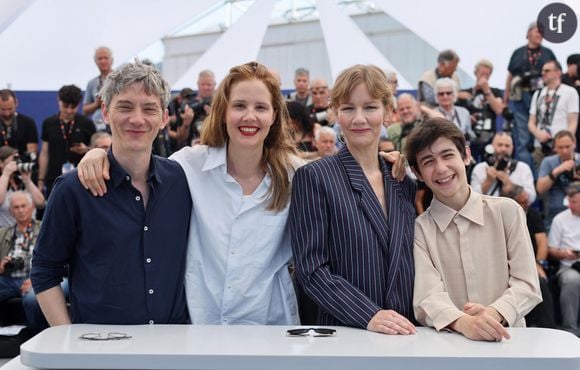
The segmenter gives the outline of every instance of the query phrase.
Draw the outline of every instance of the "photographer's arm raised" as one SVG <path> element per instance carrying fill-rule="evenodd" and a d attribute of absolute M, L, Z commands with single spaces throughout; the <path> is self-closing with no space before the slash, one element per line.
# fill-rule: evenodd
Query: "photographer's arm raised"
<path fill-rule="evenodd" d="M 563 162 L 552 170 L 549 175 L 538 178 L 536 186 L 537 193 L 541 195 L 550 190 L 554 183 L 556 178 L 560 175 L 565 172 L 570 171 L 574 168 L 575 164 L 574 160 L 570 159 Z"/>
<path fill-rule="evenodd" d="M 48 159 L 49 161 L 48 155 L 49 143 L 45 141 L 42 141 L 42 145 L 38 161 L 39 165 L 38 182 L 38 188 L 43 190 L 45 178 L 48 170 Z"/>
<path fill-rule="evenodd" d="M 3 204 L 6 198 L 6 195 L 10 181 L 10 179 L 17 170 L 17 166 L 15 161 L 10 161 L 4 165 L 4 167 L 0 176 L 0 204 Z"/>
<path fill-rule="evenodd" d="M 497 179 L 497 171 L 494 167 L 490 166 L 486 168 L 486 177 L 482 183 L 481 184 L 481 193 L 486 194 L 488 194 L 488 192 Z"/>
<path fill-rule="evenodd" d="M 504 93 L 503 102 L 506 106 L 509 100 L 510 91 L 511 87 L 511 83 L 513 76 L 510 71 L 509 73 L 508 71 L 506 82 Z"/>
<path fill-rule="evenodd" d="M 503 102 L 502 98 L 495 96 L 492 91 L 487 78 L 483 77 L 477 80 L 477 86 L 483 91 L 485 99 L 491 108 L 497 115 L 501 115 L 506 105 Z"/>
<path fill-rule="evenodd" d="M 179 113 L 181 117 L 182 121 L 182 125 L 177 128 L 177 136 L 176 134 L 177 147 L 180 148 L 183 146 L 188 145 L 187 141 L 189 136 L 190 128 L 193 122 L 195 115 L 192 109 L 189 105 L 186 105 L 183 113 Z"/>
<path fill-rule="evenodd" d="M 25 190 L 31 195 L 33 202 L 37 209 L 43 209 L 45 206 L 45 198 L 42 192 L 34 183 L 31 178 L 31 172 L 21 172 L 22 181 L 25 186 Z"/>

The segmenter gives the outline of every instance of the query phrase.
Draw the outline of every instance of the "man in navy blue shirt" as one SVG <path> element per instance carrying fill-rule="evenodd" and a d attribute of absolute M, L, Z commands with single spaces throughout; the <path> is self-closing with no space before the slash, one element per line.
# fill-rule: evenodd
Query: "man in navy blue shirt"
<path fill-rule="evenodd" d="M 126 65 L 108 75 L 101 92 L 103 117 L 112 130 L 112 146 L 108 153 L 110 164 L 110 178 L 107 183 L 108 192 L 102 197 L 94 197 L 80 185 L 76 170 L 60 177 L 56 182 L 45 212 L 43 223 L 34 252 L 31 275 L 32 283 L 43 312 L 51 326 L 72 323 L 125 324 L 178 324 L 188 322 L 184 291 L 184 272 L 188 230 L 192 204 L 184 173 L 179 164 L 152 155 L 152 144 L 160 129 L 164 128 L 168 120 L 167 108 L 170 92 L 168 84 L 155 69 L 137 61 Z M 70 318 L 59 283 L 65 265 L 69 266 L 70 300 Z"/>

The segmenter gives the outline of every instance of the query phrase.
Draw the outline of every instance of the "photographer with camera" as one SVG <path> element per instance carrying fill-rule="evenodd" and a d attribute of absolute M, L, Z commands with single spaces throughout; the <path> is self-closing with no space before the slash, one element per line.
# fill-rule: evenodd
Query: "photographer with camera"
<path fill-rule="evenodd" d="M 567 187 L 566 192 L 568 203 L 568 208 L 560 213 L 554 218 L 548 239 L 548 252 L 550 257 L 560 261 L 560 266 L 556 276 L 560 290 L 560 294 L 559 299 L 562 318 L 562 329 L 569 331 L 580 337 L 580 332 L 578 320 L 580 309 L 580 182 L 573 182 Z"/>
<path fill-rule="evenodd" d="M 474 191 L 484 194 L 498 196 L 504 193 L 509 193 L 515 185 L 522 186 L 528 195 L 528 200 L 529 204 L 533 203 L 536 198 L 536 193 L 532 171 L 529 166 L 525 163 L 512 158 L 513 148 L 513 142 L 509 133 L 503 132 L 499 132 L 494 135 L 490 149 L 491 153 L 486 156 L 486 160 L 477 164 L 473 170 L 471 180 L 471 185 Z"/>
<path fill-rule="evenodd" d="M 199 73 L 197 82 L 198 90 L 197 95 L 188 95 L 182 97 L 182 103 L 178 113 L 182 123 L 177 128 L 175 138 L 177 143 L 175 151 L 185 146 L 190 146 L 193 140 L 200 137 L 203 122 L 209 114 L 216 83 L 214 73 L 209 70 L 204 70 Z"/>
<path fill-rule="evenodd" d="M 330 92 L 327 81 L 322 78 L 315 78 L 310 85 L 310 90 L 313 103 L 306 107 L 310 114 L 310 118 L 313 124 L 318 124 L 321 126 L 332 126 L 335 122 L 330 122 L 328 117 L 329 105 Z"/>
<path fill-rule="evenodd" d="M 580 100 L 580 78 L 579 74 L 580 70 L 580 54 L 570 54 L 567 59 L 567 71 L 562 76 L 562 83 L 575 88 L 578 94 Z M 577 143 L 580 139 L 580 131 L 577 129 L 575 134 L 576 134 Z M 577 152 L 580 152 L 580 148 L 577 148 Z M 580 115 L 578 122 L 580 125 Z"/>
<path fill-rule="evenodd" d="M 544 63 L 550 60 L 556 60 L 554 53 L 549 49 L 541 45 L 543 38 L 535 21 L 529 25 L 527 33 L 527 44 L 515 50 L 510 58 L 504 96 L 504 103 L 509 103 L 509 108 L 514 116 L 514 129 L 513 129 L 516 153 L 515 157 L 521 161 L 526 162 L 532 169 L 534 165 L 532 157 L 528 149 L 528 143 L 532 142 L 532 137 L 528 129 L 528 120 L 532 94 L 536 90 L 541 87 L 542 82 L 541 77 L 541 71 Z"/>
<path fill-rule="evenodd" d="M 476 136 L 471 142 L 471 152 L 476 161 L 480 162 L 484 154 L 485 146 L 490 143 L 496 131 L 496 119 L 498 115 L 502 115 L 505 106 L 502 100 L 500 90 L 489 85 L 489 79 L 493 70 L 493 65 L 489 60 L 481 59 L 475 66 L 474 74 L 477 80 L 474 87 L 460 91 L 456 105 L 466 108 L 470 113 L 473 130 Z"/>
<path fill-rule="evenodd" d="M 38 133 L 35 120 L 17 111 L 18 105 L 18 100 L 14 91 L 7 89 L 2 89 L 0 92 L 0 145 L 9 145 L 17 149 L 21 154 L 28 153 L 38 152 Z"/>
<path fill-rule="evenodd" d="M 31 260 L 34 247 L 41 223 L 33 218 L 35 208 L 30 194 L 23 191 L 15 191 L 10 200 L 10 212 L 17 222 L 12 226 L 0 228 L 0 303 L 15 297 L 22 297 L 22 304 L 26 317 L 28 326 L 34 334 L 49 326 L 48 325 L 41 311 L 31 284 L 30 277 Z"/>
<path fill-rule="evenodd" d="M 544 158 L 540 166 L 536 188 L 539 195 L 547 194 L 547 199 L 544 198 L 544 206 L 546 228 L 549 232 L 552 219 L 559 213 L 567 209 L 566 190 L 572 182 L 580 180 L 580 154 L 575 153 L 575 148 L 576 144 L 575 137 L 572 133 L 566 130 L 562 130 L 557 133 L 554 138 L 554 149 L 556 154 Z"/>
<path fill-rule="evenodd" d="M 17 150 L 9 146 L 4 146 L 0 148 L 0 227 L 11 226 L 15 221 L 10 211 L 10 199 L 15 191 L 23 190 L 30 194 L 37 209 L 43 209 L 45 204 L 45 197 L 32 180 L 32 171 L 36 168 L 35 156 L 30 154 L 26 155 L 19 155 Z"/>
<path fill-rule="evenodd" d="M 553 141 L 551 133 L 567 130 L 574 135 L 576 133 L 579 108 L 579 99 L 578 94 L 574 88 L 561 83 L 561 77 L 562 73 L 560 63 L 554 60 L 546 62 L 542 68 L 542 75 L 545 86 L 541 89 L 536 91 L 532 98 L 528 126 L 529 130 L 536 138 L 534 157 L 536 163 L 540 163 L 545 155 L 551 155 L 553 151 Z"/>

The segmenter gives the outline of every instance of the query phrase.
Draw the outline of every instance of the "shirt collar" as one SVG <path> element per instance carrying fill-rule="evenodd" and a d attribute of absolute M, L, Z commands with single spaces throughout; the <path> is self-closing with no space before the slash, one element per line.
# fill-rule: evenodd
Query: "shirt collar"
<path fill-rule="evenodd" d="M 227 152 L 226 145 L 220 147 L 207 147 L 208 155 L 201 171 L 209 171 L 218 167 L 223 166 L 223 172 L 226 173 L 226 164 Z"/>
<path fill-rule="evenodd" d="M 221 147 L 207 147 L 208 155 L 206 160 L 202 168 L 202 171 L 209 171 L 217 168 L 222 166 L 222 170 L 224 174 L 227 172 L 227 144 Z M 289 181 L 292 181 L 293 175 L 296 169 L 301 166 L 305 164 L 304 160 L 303 160 L 296 156 L 292 155 L 290 159 L 292 168 L 288 168 L 288 177 Z M 271 179 L 270 175 L 266 173 L 265 180 L 265 184 L 268 188 L 271 183 Z"/>
<path fill-rule="evenodd" d="M 483 208 L 483 203 L 481 194 L 473 191 L 470 186 L 470 195 L 466 203 L 461 210 L 456 211 L 441 202 L 435 197 L 433 199 L 429 211 L 433 219 L 439 228 L 441 232 L 444 232 L 454 218 L 459 215 L 479 225 L 484 225 Z"/>
<path fill-rule="evenodd" d="M 125 181 L 130 180 L 130 176 L 121 166 L 115 158 L 111 149 L 108 149 L 107 155 L 110 165 L 110 171 L 111 181 L 114 187 L 118 187 Z M 162 183 L 161 177 L 155 165 L 155 159 L 153 155 L 151 155 L 150 163 L 147 181 L 150 183 L 154 180 L 158 183 Z"/>

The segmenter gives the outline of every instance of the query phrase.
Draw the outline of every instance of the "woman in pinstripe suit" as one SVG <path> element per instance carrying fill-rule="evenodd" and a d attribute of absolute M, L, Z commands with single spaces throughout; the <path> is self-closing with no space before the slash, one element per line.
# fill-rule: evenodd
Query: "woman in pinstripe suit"
<path fill-rule="evenodd" d="M 345 325 L 390 334 L 415 334 L 412 301 L 414 272 L 412 251 L 415 213 L 414 206 L 415 186 L 412 180 L 396 181 L 391 175 L 391 165 L 378 156 L 379 131 L 392 109 L 392 94 L 383 72 L 375 66 L 356 65 L 342 72 L 337 79 L 332 92 L 331 106 L 336 113 L 347 144 L 337 155 L 311 163 L 299 169 L 294 178 L 289 220 L 292 236 L 292 243 L 298 280 L 305 292 L 319 307 L 317 325 Z"/>

